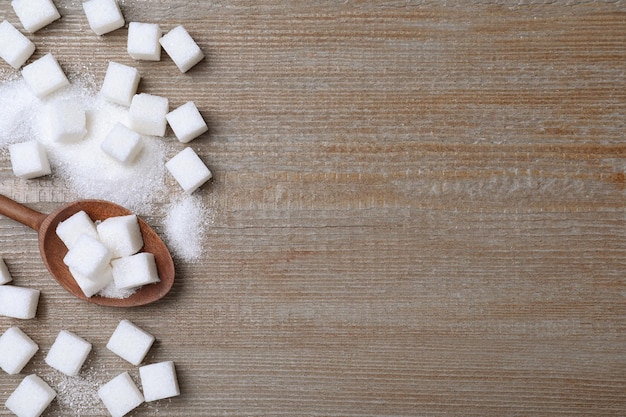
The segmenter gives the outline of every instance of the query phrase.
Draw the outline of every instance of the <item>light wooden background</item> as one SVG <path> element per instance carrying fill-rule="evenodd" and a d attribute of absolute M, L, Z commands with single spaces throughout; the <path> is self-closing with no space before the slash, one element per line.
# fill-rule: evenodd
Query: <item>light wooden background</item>
<path fill-rule="evenodd" d="M 210 133 L 192 144 L 215 173 L 214 183 L 199 190 L 213 215 L 203 258 L 195 263 L 177 261 L 178 280 L 169 297 L 153 306 L 129 310 L 102 308 L 75 300 L 52 281 L 38 256 L 35 233 L 9 219 L 0 218 L 0 248 L 19 284 L 43 289 L 38 319 L 24 322 L 0 317 L 1 330 L 16 323 L 43 346 L 23 373 L 42 371 L 45 352 L 61 328 L 70 329 L 95 343 L 90 365 L 111 376 L 128 369 L 103 348 L 112 328 L 124 317 L 151 331 L 159 339 L 147 361 L 175 360 L 183 395 L 172 400 L 141 406 L 132 416 L 243 416 L 626 415 L 626 247 L 624 206 L 626 202 L 626 3 L 619 1 L 260 1 L 121 1 L 126 21 L 159 22 L 165 31 L 182 22 L 207 54 L 208 58 L 182 76 L 165 55 L 159 64 L 134 63 L 125 53 L 126 28 L 99 39 L 90 32 L 78 0 L 54 0 L 64 18 L 35 34 L 39 52 L 53 51 L 69 73 L 88 72 L 102 78 L 108 59 L 139 66 L 144 78 L 140 89 L 169 97 L 172 107 L 193 99 L 211 126 Z M 46 179 L 25 183 L 14 179 L 5 152 L 0 169 L 1 191 L 42 211 L 52 210 L 65 197 L 62 181 Z M 0 402 L 4 402 L 21 377 L 0 376 Z M 55 401 L 45 416 L 74 415 Z M 17 21 L 7 0 L 0 7 L 0 18 Z M 158 229 L 162 218 L 150 218 Z M 12 74 L 3 64 L 3 78 Z"/>

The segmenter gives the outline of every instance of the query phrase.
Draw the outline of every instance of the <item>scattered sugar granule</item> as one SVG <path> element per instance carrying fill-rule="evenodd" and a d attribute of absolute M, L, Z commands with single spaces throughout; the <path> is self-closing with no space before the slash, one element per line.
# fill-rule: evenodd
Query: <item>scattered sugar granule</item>
<path fill-rule="evenodd" d="M 198 196 L 184 195 L 177 200 L 171 203 L 167 208 L 167 212 L 164 223 L 165 227 L 165 238 L 167 246 L 173 254 L 187 261 L 194 261 L 199 259 L 202 254 L 206 228 L 212 221 L 209 210 Z"/>
<path fill-rule="evenodd" d="M 106 414 L 105 408 L 97 394 L 99 387 L 105 383 L 108 377 L 107 370 L 103 364 L 98 367 L 92 366 L 89 360 L 79 375 L 71 377 L 58 372 L 51 373 L 48 379 L 51 379 L 51 384 L 55 389 L 57 393 L 56 401 L 63 416 L 101 416 Z"/>

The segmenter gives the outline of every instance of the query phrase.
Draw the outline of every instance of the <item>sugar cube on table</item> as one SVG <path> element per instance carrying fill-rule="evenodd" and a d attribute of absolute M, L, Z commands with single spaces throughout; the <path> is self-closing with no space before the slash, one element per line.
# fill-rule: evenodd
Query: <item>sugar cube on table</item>
<path fill-rule="evenodd" d="M 24 287 L 20 287 L 12 285 L 2 285 L 0 288 L 0 316 L 10 317 L 20 319 L 31 319 L 35 317 L 39 300 L 40 290 Z"/>
<path fill-rule="evenodd" d="M 133 59 L 138 60 L 159 61 L 161 54 L 161 47 L 159 40 L 163 34 L 158 24 L 135 22 L 130 22 L 128 28 L 127 51 Z"/>
<path fill-rule="evenodd" d="M 183 143 L 187 143 L 209 130 L 208 127 L 202 116 L 198 110 L 194 102 L 190 101 L 172 111 L 166 114 L 166 119 L 173 131 L 179 141 Z"/>
<path fill-rule="evenodd" d="M 86 113 L 84 105 L 80 101 L 73 99 L 63 99 L 52 102 L 47 106 L 48 124 L 48 130 L 47 134 L 54 142 L 76 142 L 82 140 L 87 133 L 86 122 Z"/>
<path fill-rule="evenodd" d="M 69 85 L 69 81 L 57 61 L 51 53 L 49 53 L 22 68 L 22 75 L 26 83 L 36 97 L 41 99 L 62 88 Z"/>
<path fill-rule="evenodd" d="M 18 177 L 25 179 L 30 179 L 51 174 L 51 169 L 45 148 L 38 141 L 28 141 L 9 145 L 10 158 L 13 172 Z"/>
<path fill-rule="evenodd" d="M 131 165 L 135 160 L 143 148 L 144 144 L 141 135 L 119 122 L 117 122 L 101 143 L 100 147 L 103 152 L 123 165 Z"/>
<path fill-rule="evenodd" d="M 39 417 L 51 403 L 56 396 L 56 392 L 44 381 L 38 375 L 32 374 L 25 377 L 9 397 L 5 403 L 6 407 L 18 417 Z"/>
<path fill-rule="evenodd" d="M 13 326 L 4 332 L 0 338 L 0 368 L 10 375 L 18 374 L 22 370 L 39 349 L 38 345 L 25 333 L 19 327 Z"/>
<path fill-rule="evenodd" d="M 192 193 L 207 181 L 212 178 L 212 174 L 208 168 L 191 147 L 187 147 L 172 158 L 166 163 L 166 167 L 173 176 L 185 191 L 190 194 Z"/>
<path fill-rule="evenodd" d="M 114 280 L 116 287 L 120 289 L 126 289 L 133 288 L 148 284 L 155 283 L 160 281 L 154 255 L 147 252 L 141 252 L 133 255 L 115 259 L 111 262 Z"/>
<path fill-rule="evenodd" d="M 144 398 L 146 402 L 155 401 L 180 395 L 179 387 L 174 363 L 171 361 L 156 363 L 140 367 L 139 371 Z"/>
<path fill-rule="evenodd" d="M 102 386 L 98 391 L 98 395 L 111 415 L 113 417 L 122 417 L 137 407 L 144 402 L 143 395 L 133 381 L 128 372 L 123 372 Z"/>
<path fill-rule="evenodd" d="M 31 33 L 33 33 L 53 22 L 61 17 L 57 9 L 52 0 L 13 0 L 11 4 L 24 29 Z"/>
<path fill-rule="evenodd" d="M 25 36 L 8 21 L 4 20 L 0 25 L 0 57 L 15 69 L 19 69 L 28 59 L 34 52 L 36 48 L 35 44 Z"/>
<path fill-rule="evenodd" d="M 92 278 L 103 272 L 111 260 L 111 253 L 107 247 L 98 240 L 93 237 L 86 234 L 81 234 L 64 257 L 63 262 L 68 266 L 87 278 Z"/>
<path fill-rule="evenodd" d="M 111 61 L 108 65 L 104 80 L 100 92 L 103 97 L 109 101 L 126 107 L 130 106 L 132 98 L 136 93 L 140 79 L 139 71 L 135 68 L 115 62 Z"/>
<path fill-rule="evenodd" d="M 67 330 L 61 330 L 46 356 L 45 361 L 48 365 L 68 376 L 75 376 L 79 374 L 80 370 L 92 348 L 91 344 L 82 338 Z"/>
<path fill-rule="evenodd" d="M 142 248 L 144 243 L 138 219 L 136 215 L 132 214 L 130 215 L 109 217 L 98 224 L 97 229 L 100 241 L 112 252 L 112 258 L 134 255 Z"/>
<path fill-rule="evenodd" d="M 181 72 L 185 73 L 204 58 L 204 55 L 200 48 L 184 27 L 179 25 L 159 39 L 160 44 Z"/>
<path fill-rule="evenodd" d="M 111 351 L 125 360 L 136 366 L 142 362 L 150 348 L 155 341 L 155 337 L 128 320 L 122 320 L 119 324 L 107 343 L 106 347 Z"/>
<path fill-rule="evenodd" d="M 118 4 L 116 0 L 88 0 L 83 3 L 83 8 L 87 18 L 90 28 L 98 35 L 103 35 L 124 26 L 125 21 Z"/>
<path fill-rule="evenodd" d="M 81 210 L 72 215 L 58 224 L 55 231 L 59 238 L 61 239 L 68 249 L 71 248 L 81 234 L 86 234 L 97 239 L 98 235 L 95 223 L 93 221 L 85 211 Z"/>
<path fill-rule="evenodd" d="M 166 117 L 169 107 L 169 102 L 167 98 L 145 93 L 141 93 L 133 96 L 129 109 L 129 120 L 131 129 L 141 134 L 148 135 L 159 136 L 164 137 L 167 124 Z"/>
<path fill-rule="evenodd" d="M 12 276 L 9 271 L 7 266 L 6 263 L 2 257 L 0 257 L 0 285 L 2 285 L 8 283 L 12 281 Z"/>
<path fill-rule="evenodd" d="M 103 271 L 91 277 L 84 276 L 72 268 L 69 268 L 71 274 L 74 279 L 86 297 L 91 297 L 105 288 L 113 282 L 112 268 L 108 265 Z"/>

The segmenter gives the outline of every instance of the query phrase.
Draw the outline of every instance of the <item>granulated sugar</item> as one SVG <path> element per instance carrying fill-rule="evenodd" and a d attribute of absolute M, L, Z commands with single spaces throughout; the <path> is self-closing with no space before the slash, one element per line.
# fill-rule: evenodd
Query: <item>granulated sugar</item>
<path fill-rule="evenodd" d="M 143 137 L 144 147 L 132 165 L 125 166 L 107 156 L 100 148 L 100 144 L 117 121 L 126 123 L 129 109 L 109 102 L 99 97 L 94 91 L 93 80 L 85 78 L 72 81 L 71 86 L 43 100 L 36 99 L 21 78 L 0 83 L 0 106 L 3 110 L 0 114 L 0 147 L 5 148 L 10 144 L 35 139 L 44 145 L 51 163 L 54 178 L 60 179 L 77 199 L 91 198 L 112 201 L 129 209 L 141 216 L 157 215 L 162 206 L 166 211 L 165 240 L 173 254 L 187 261 L 196 260 L 200 257 L 204 232 L 208 223 L 208 211 L 198 196 L 168 195 L 165 181 L 167 173 L 165 167 L 166 155 L 176 153 L 178 142 L 172 138 Z M 84 139 L 75 143 L 53 142 L 46 134 L 45 115 L 50 105 L 60 99 L 70 99 L 81 102 L 86 109 L 88 134 Z M 168 206 L 163 207 L 162 202 L 177 199 Z"/>
<path fill-rule="evenodd" d="M 40 118 L 38 138 L 45 144 L 50 161 L 53 167 L 54 175 L 66 181 L 68 186 L 82 198 L 94 198 L 112 201 L 140 214 L 147 214 L 152 210 L 152 202 L 162 200 L 166 190 L 164 181 L 166 146 L 164 140 L 151 137 L 143 137 L 144 148 L 138 157 L 131 166 L 122 165 L 105 154 L 100 148 L 100 144 L 118 121 L 124 123 L 127 118 L 127 109 L 108 102 L 81 86 L 76 85 L 60 93 L 49 101 L 68 99 L 80 100 L 86 108 L 88 134 L 83 140 L 71 144 L 53 142 L 45 136 L 44 118 Z"/>
<path fill-rule="evenodd" d="M 206 228 L 213 220 L 210 212 L 199 197 L 191 195 L 184 195 L 169 205 L 165 221 L 165 230 L 167 238 L 166 245 L 177 255 L 186 260 L 198 260 L 202 254 L 205 233 L 204 232 Z"/>
<path fill-rule="evenodd" d="M 78 376 L 67 376 L 59 372 L 50 373 L 45 378 L 57 393 L 56 401 L 63 416 L 99 416 L 106 415 L 106 411 L 103 404 L 100 400 L 97 393 L 98 389 L 105 383 L 109 377 L 104 365 L 97 367 L 87 364 Z"/>

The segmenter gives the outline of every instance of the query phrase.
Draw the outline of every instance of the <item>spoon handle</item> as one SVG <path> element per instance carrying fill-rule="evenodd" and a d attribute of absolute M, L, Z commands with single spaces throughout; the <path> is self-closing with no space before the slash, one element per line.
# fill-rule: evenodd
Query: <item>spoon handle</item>
<path fill-rule="evenodd" d="M 47 216 L 47 215 L 34 210 L 19 203 L 5 196 L 0 194 L 0 214 L 4 215 L 25 225 L 33 229 L 38 231 L 42 223 Z"/>

